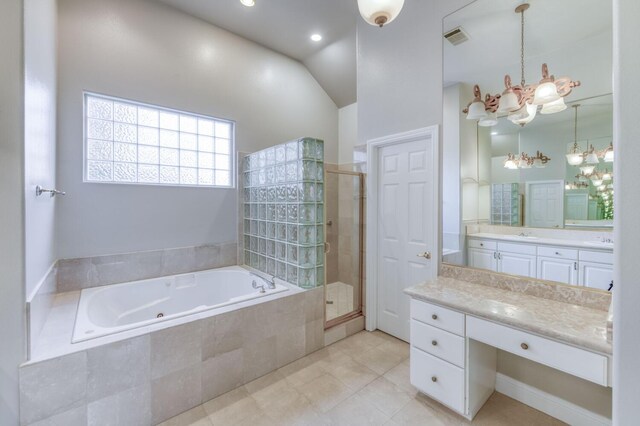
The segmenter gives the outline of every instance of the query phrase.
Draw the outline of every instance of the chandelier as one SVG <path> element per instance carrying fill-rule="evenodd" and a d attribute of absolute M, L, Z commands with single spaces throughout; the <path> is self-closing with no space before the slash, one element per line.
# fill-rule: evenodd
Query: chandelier
<path fill-rule="evenodd" d="M 570 94 L 574 87 L 580 86 L 580 82 L 567 77 L 556 78 L 550 74 L 546 62 L 542 66 L 542 78 L 539 83 L 527 85 L 525 81 L 524 50 L 524 13 L 530 6 L 527 2 L 516 7 L 515 12 L 521 15 L 521 53 L 520 57 L 521 71 L 521 80 L 519 85 L 513 86 L 511 82 L 511 77 L 507 74 L 504 78 L 505 89 L 501 94 L 491 95 L 487 93 L 483 102 L 479 85 L 473 86 L 474 98 L 463 111 L 468 120 L 478 120 L 478 125 L 485 127 L 495 126 L 498 122 L 498 115 L 506 115 L 509 120 L 515 124 L 523 126 L 534 119 L 538 111 L 538 106 L 542 106 L 539 113 L 546 114 L 556 113 L 567 109 L 563 98 Z"/>
<path fill-rule="evenodd" d="M 583 175 L 588 175 L 594 172 L 595 165 L 599 164 L 601 158 L 605 162 L 614 162 L 614 156 L 613 145 L 611 141 L 607 148 L 600 150 L 595 149 L 592 144 L 588 146 L 587 151 L 582 152 L 579 147 L 577 134 L 578 124 L 578 109 L 581 104 L 575 104 L 571 106 L 574 108 L 574 142 L 573 146 L 566 155 L 568 164 L 574 166 L 579 166 Z M 587 165 L 580 166 L 584 163 Z"/>
<path fill-rule="evenodd" d="M 520 157 L 517 157 L 513 154 L 509 153 L 504 163 L 504 167 L 511 170 L 520 169 L 529 169 L 533 167 L 540 168 L 544 168 L 551 158 L 547 156 L 539 151 L 538 150 L 535 156 L 530 156 L 522 151 Z"/>

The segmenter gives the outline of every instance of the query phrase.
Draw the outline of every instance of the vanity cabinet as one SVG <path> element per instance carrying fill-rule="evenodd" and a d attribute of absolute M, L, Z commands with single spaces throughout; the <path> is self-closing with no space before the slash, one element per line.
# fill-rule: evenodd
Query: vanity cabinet
<path fill-rule="evenodd" d="M 613 269 L 611 264 L 606 264 L 591 262 L 580 262 L 579 266 L 580 284 L 584 286 L 604 290 L 608 290 L 613 281 Z"/>
<path fill-rule="evenodd" d="M 574 247 L 544 245 L 532 243 L 515 243 L 486 238 L 468 238 L 468 266 L 520 276 L 528 277 L 574 285 L 578 285 L 605 290 L 608 290 L 613 278 L 613 251 L 591 250 Z"/>
<path fill-rule="evenodd" d="M 576 285 L 578 284 L 578 262 L 573 260 L 553 258 L 543 257 L 538 257 L 537 262 L 537 269 L 538 271 L 537 278 L 543 280 L 560 282 L 562 283 Z"/>

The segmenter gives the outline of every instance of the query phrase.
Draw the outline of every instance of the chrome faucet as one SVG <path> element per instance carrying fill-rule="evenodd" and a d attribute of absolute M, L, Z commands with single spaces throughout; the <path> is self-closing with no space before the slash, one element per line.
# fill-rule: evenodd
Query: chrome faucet
<path fill-rule="evenodd" d="M 260 293 L 264 293 L 266 292 L 265 285 L 264 283 L 259 285 L 257 284 L 256 280 L 253 280 L 252 283 L 253 288 L 256 289 L 260 289 Z"/>
<path fill-rule="evenodd" d="M 275 276 L 271 276 L 269 280 L 263 277 L 252 272 L 251 274 L 255 277 L 260 278 L 264 283 L 260 285 L 257 284 L 255 280 L 254 280 L 252 284 L 254 289 L 260 288 L 264 289 L 260 293 L 264 292 L 265 286 L 266 283 L 268 289 L 275 289 L 276 287 L 275 280 Z"/>

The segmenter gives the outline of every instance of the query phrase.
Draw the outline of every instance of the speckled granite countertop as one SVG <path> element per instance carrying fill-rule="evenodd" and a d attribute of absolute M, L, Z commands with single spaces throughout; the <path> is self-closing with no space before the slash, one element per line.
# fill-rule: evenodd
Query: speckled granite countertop
<path fill-rule="evenodd" d="M 607 340 L 607 312 L 586 307 L 565 303 L 445 277 L 439 277 L 433 281 L 406 289 L 405 293 L 414 298 L 463 312 L 478 317 L 507 325 L 576 346 L 607 354 L 612 354 L 612 346 Z"/>

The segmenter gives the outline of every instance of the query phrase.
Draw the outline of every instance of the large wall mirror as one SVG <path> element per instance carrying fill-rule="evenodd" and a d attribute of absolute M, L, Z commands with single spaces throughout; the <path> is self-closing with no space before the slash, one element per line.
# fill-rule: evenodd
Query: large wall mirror
<path fill-rule="evenodd" d="M 509 0 L 477 0 L 444 19 L 443 214 L 443 262 L 607 290 L 613 286 L 613 200 L 615 193 L 612 88 L 612 3 L 600 0 L 534 0 L 530 4 Z M 569 19 L 577 9 L 581 10 L 580 18 Z"/>

